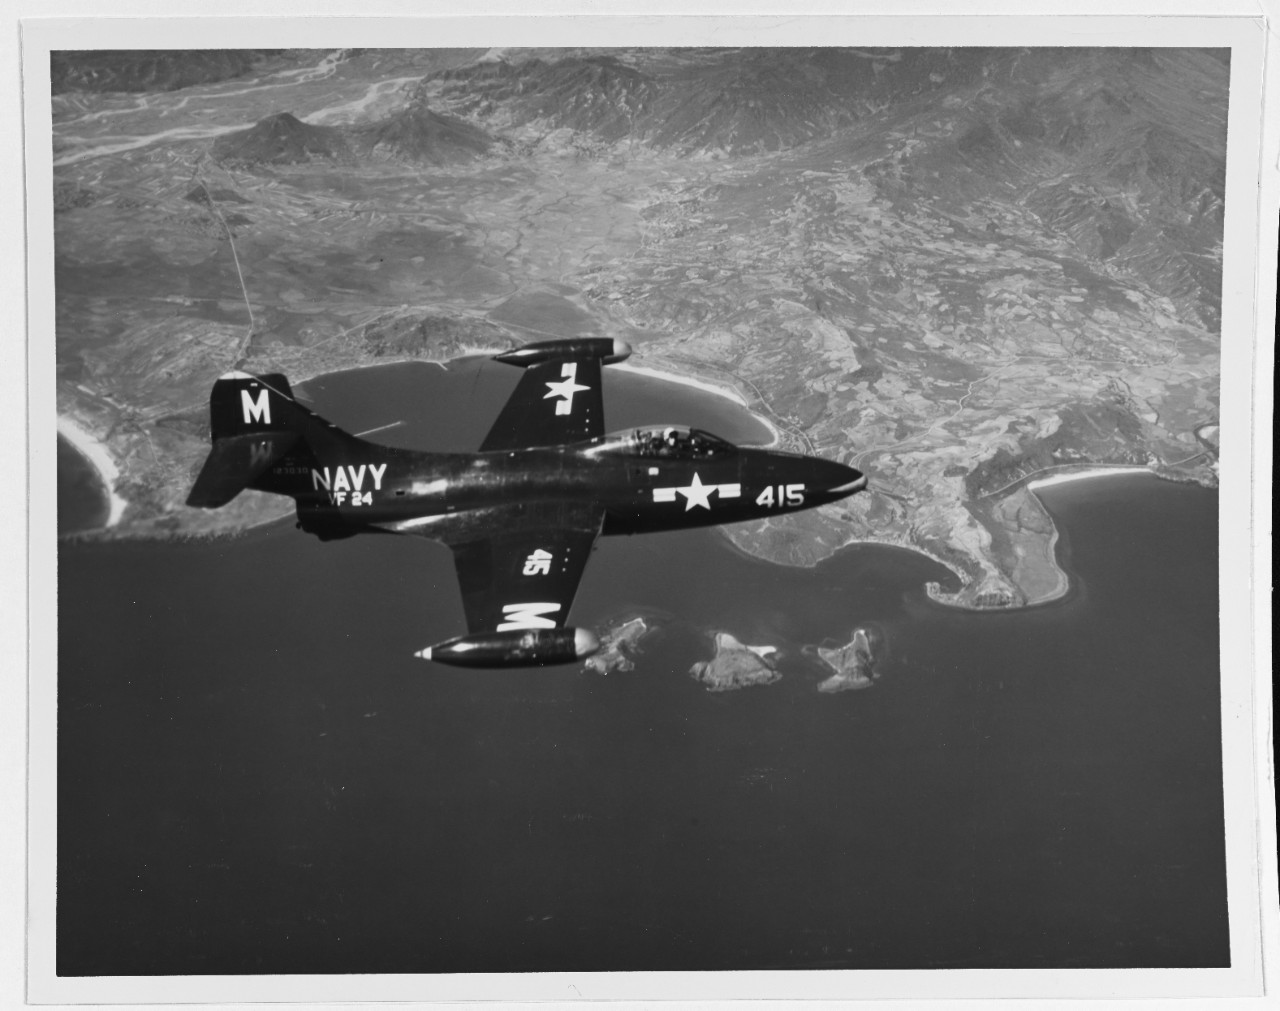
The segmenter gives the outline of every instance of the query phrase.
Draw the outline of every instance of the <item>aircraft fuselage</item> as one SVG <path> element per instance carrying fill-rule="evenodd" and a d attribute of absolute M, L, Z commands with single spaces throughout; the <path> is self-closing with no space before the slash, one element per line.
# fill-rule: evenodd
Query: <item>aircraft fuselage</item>
<path fill-rule="evenodd" d="M 631 534 L 743 521 L 792 512 L 842 498 L 866 484 L 860 473 L 833 461 L 756 448 L 740 448 L 717 442 L 702 455 L 692 458 L 643 451 L 626 438 L 607 438 L 574 445 L 470 454 L 441 454 L 372 446 L 361 452 L 336 452 L 331 456 L 286 456 L 264 474 L 257 487 L 295 497 L 302 528 L 331 537 L 372 529 L 430 534 L 466 514 L 519 503 L 590 501 L 605 508 L 604 534 Z"/>
<path fill-rule="evenodd" d="M 597 537 L 741 522 L 819 506 L 863 490 L 868 480 L 857 470 L 826 459 L 756 448 L 739 448 L 708 432 L 676 426 L 638 428 L 610 435 L 603 431 L 602 367 L 631 353 L 625 342 L 607 338 L 575 338 L 531 343 L 494 357 L 524 371 L 476 453 L 436 453 L 382 446 L 346 432 L 299 403 L 282 373 L 255 376 L 233 370 L 218 378 L 210 392 L 210 451 L 187 497 L 188 506 L 219 509 L 246 488 L 289 496 L 295 500 L 299 527 L 325 541 L 365 532 L 409 534 L 441 542 L 451 551 L 468 632 L 418 651 L 416 657 L 466 667 L 533 666 L 571 662 L 600 648 L 594 632 L 568 626 L 570 608 Z"/>

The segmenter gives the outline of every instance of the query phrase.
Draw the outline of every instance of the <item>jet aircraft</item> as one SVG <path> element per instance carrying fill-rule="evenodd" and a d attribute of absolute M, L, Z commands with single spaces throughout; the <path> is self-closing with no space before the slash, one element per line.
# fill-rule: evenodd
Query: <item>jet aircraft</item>
<path fill-rule="evenodd" d="M 347 433 L 297 402 L 284 375 L 229 372 L 215 382 L 210 396 L 211 450 L 186 501 L 191 506 L 217 509 L 247 487 L 294 498 L 299 527 L 324 541 L 365 532 L 388 532 L 437 539 L 452 549 L 468 632 L 417 652 L 424 659 L 466 667 L 514 667 L 565 663 L 594 653 L 600 646 L 590 630 L 566 626 L 572 602 L 597 537 L 731 523 L 811 508 L 859 492 L 868 484 L 863 473 L 834 461 L 791 453 L 736 446 L 708 432 L 679 426 L 642 427 L 610 435 L 603 432 L 602 368 L 631 354 L 625 342 L 602 337 L 535 342 L 495 356 L 496 360 L 525 370 L 477 453 L 436 453 L 382 446 Z"/>

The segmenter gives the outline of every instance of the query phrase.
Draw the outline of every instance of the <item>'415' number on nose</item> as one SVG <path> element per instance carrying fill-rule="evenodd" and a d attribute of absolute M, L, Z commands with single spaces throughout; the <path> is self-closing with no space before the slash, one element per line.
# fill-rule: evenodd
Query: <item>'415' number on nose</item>
<path fill-rule="evenodd" d="M 803 505 L 805 498 L 804 492 L 805 484 L 790 484 L 766 487 L 755 500 L 756 504 L 767 507 L 799 506 Z"/>

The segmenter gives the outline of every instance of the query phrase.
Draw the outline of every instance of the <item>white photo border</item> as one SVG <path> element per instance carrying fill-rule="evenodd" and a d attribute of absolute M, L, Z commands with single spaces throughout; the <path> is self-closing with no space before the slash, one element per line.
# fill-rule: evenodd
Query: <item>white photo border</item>
<path fill-rule="evenodd" d="M 872 1000 L 986 998 L 1189 998 L 1193 998 L 1248 997 L 1263 994 L 1263 921 L 1274 920 L 1274 816 L 1260 800 L 1271 771 L 1260 760 L 1270 729 L 1269 654 L 1255 653 L 1254 605 L 1263 608 L 1269 583 L 1257 582 L 1250 512 L 1270 501 L 1270 473 L 1254 473 L 1255 421 L 1269 430 L 1269 404 L 1254 404 L 1260 382 L 1253 369 L 1269 361 L 1266 303 L 1256 289 L 1268 235 L 1260 175 L 1275 168 L 1275 150 L 1268 144 L 1269 167 L 1262 162 L 1265 17 L 1258 13 L 1225 17 L 906 17 L 813 15 L 781 17 L 447 17 L 358 19 L 337 17 L 32 19 L 21 24 L 25 140 L 29 502 L 56 501 L 55 456 L 45 451 L 55 435 L 52 156 L 49 53 L 58 49 L 391 46 L 669 45 L 868 45 L 1187 46 L 1232 48 L 1223 274 L 1220 526 L 1220 592 L 1223 754 L 1232 962 L 1231 969 L 830 971 L 702 973 L 555 973 L 471 975 L 140 977 L 57 978 L 54 969 L 54 900 L 56 884 L 56 510 L 36 505 L 29 511 L 29 723 L 27 939 L 27 1001 L 42 1004 L 415 1001 L 561 1001 Z"/>

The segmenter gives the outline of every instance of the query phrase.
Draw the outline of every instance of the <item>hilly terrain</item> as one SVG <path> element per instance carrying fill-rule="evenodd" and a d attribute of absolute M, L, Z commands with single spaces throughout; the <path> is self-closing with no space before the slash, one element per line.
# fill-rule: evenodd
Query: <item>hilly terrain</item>
<path fill-rule="evenodd" d="M 965 606 L 1011 606 L 1053 598 L 1065 585 L 1053 558 L 1054 525 L 1025 485 L 1027 478 L 1089 466 L 1141 466 L 1176 480 L 1216 481 L 1221 263 L 1228 66 L 1225 52 L 1207 50 L 825 49 L 396 50 L 248 53 L 195 59 L 58 53 L 54 108 L 59 412 L 100 438 L 123 471 L 116 490 L 131 503 L 111 536 L 227 531 L 281 513 L 280 503 L 246 494 L 234 508 L 207 515 L 180 504 L 206 449 L 205 401 L 211 380 L 230 367 L 308 376 L 374 361 L 445 358 L 549 336 L 588 333 L 629 339 L 639 364 L 733 388 L 780 431 L 784 446 L 852 462 L 871 476 L 870 492 L 832 507 L 730 530 L 740 547 L 780 563 L 812 564 L 852 541 L 900 543 L 943 561 L 958 577 L 934 595 Z"/>
<path fill-rule="evenodd" d="M 239 77 L 277 53 L 269 50 L 95 50 L 52 53 L 51 80 L 53 94 L 84 92 L 143 92 L 172 90 Z"/>

